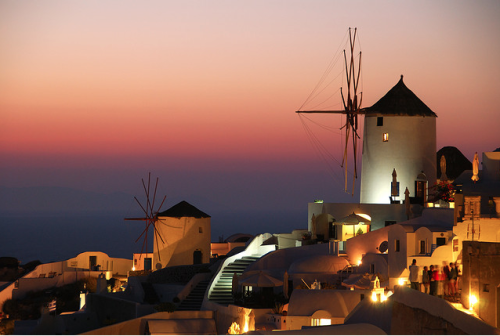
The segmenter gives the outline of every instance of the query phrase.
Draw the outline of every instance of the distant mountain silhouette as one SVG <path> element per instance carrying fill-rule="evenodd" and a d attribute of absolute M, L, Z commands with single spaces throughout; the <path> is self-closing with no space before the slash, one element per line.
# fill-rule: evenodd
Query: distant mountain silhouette
<path fill-rule="evenodd" d="M 84 191 L 65 187 L 22 187 L 16 188 L 0 187 L 0 214 L 5 215 L 30 215 L 61 214 L 103 214 L 128 213 L 131 206 L 135 204 L 133 196 L 125 193 L 117 192 L 106 194 L 101 193 Z"/>

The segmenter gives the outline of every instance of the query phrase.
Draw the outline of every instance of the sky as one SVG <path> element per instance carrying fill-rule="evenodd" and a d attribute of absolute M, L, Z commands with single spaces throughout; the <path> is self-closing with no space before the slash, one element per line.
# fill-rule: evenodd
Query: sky
<path fill-rule="evenodd" d="M 361 88 L 363 92 L 363 107 L 371 106 L 398 82 L 403 74 L 405 84 L 437 114 L 437 150 L 444 146 L 456 146 L 472 161 L 474 152 L 491 151 L 499 147 L 500 65 L 500 1 L 320 1 L 314 0 L 258 1 L 54 1 L 0 1 L 0 187 L 60 186 L 105 193 L 124 192 L 142 194 L 141 180 L 150 172 L 160 180 L 160 191 L 169 201 L 202 197 L 235 210 L 289 211 L 300 209 L 307 215 L 307 203 L 317 199 L 349 202 L 358 198 L 344 192 L 342 171 L 338 166 L 343 148 L 339 127 L 343 124 L 339 115 L 311 116 L 314 121 L 336 129 L 326 133 L 314 123 L 296 114 L 320 79 L 329 63 L 345 45 L 349 27 L 357 28 L 356 47 L 362 51 Z M 313 128 L 334 159 L 326 162 L 310 142 L 304 129 L 304 122 Z M 338 91 L 343 76 L 330 88 L 334 105 L 340 103 Z"/>

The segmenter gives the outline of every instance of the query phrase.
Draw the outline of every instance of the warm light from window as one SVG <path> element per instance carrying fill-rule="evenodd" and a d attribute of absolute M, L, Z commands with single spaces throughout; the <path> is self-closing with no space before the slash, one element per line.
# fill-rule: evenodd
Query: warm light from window
<path fill-rule="evenodd" d="M 326 319 L 323 318 L 319 319 L 312 319 L 311 324 L 313 326 L 322 326 L 331 325 L 331 319 Z"/>
<path fill-rule="evenodd" d="M 383 133 L 383 142 L 388 142 L 389 138 L 389 137 L 388 133 Z"/>

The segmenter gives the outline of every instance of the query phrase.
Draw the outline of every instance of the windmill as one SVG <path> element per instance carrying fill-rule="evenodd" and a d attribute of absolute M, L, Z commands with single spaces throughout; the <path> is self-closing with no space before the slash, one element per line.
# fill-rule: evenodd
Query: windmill
<path fill-rule="evenodd" d="M 155 183 L 154 192 L 151 188 L 151 173 L 149 173 L 147 187 L 146 186 L 144 179 L 141 179 L 146 198 L 146 203 L 144 206 L 134 195 L 134 198 L 144 213 L 144 217 L 132 218 L 125 218 L 125 220 L 137 220 L 144 221 L 146 225 L 140 236 L 136 240 L 136 244 L 143 236 L 144 238 L 141 250 L 141 257 L 145 249 L 147 254 L 148 249 L 147 245 L 148 237 L 148 232 L 151 225 L 153 227 L 154 241 L 156 241 L 157 247 L 159 251 L 159 241 L 161 241 L 164 245 L 165 243 L 157 227 L 157 215 L 166 198 L 165 195 L 161 203 L 155 212 L 155 206 L 156 196 L 159 179 L 157 178 Z"/>
<path fill-rule="evenodd" d="M 340 128 L 345 130 L 345 146 L 341 165 L 344 169 L 345 181 L 344 189 L 347 193 L 347 175 L 348 171 L 347 167 L 349 140 L 352 139 L 354 164 L 353 181 L 352 194 L 354 194 L 355 181 L 357 177 L 357 165 L 356 161 L 357 155 L 357 141 L 360 137 L 357 132 L 358 126 L 358 115 L 365 113 L 360 108 L 362 101 L 362 92 L 358 94 L 358 88 L 361 70 L 361 51 L 359 53 L 358 63 L 356 67 L 354 53 L 357 30 L 357 28 L 354 28 L 354 33 L 351 32 L 351 28 L 349 28 L 350 55 L 349 66 L 345 48 L 343 52 L 345 65 L 345 74 L 347 81 L 347 96 L 345 96 L 341 87 L 340 90 L 343 106 L 343 110 L 300 110 L 295 112 L 300 114 L 307 113 L 315 113 L 342 114 L 346 115 L 346 119 L 345 124 Z"/>

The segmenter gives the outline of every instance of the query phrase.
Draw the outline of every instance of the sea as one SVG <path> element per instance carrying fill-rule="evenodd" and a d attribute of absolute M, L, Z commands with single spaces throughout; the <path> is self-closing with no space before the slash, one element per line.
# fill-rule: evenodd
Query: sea
<path fill-rule="evenodd" d="M 144 243 L 144 236 L 137 240 L 145 228 L 145 222 L 125 220 L 123 215 L 117 214 L 60 214 L 0 215 L 0 257 L 5 256 L 15 257 L 20 261 L 21 265 L 31 261 L 38 260 L 44 263 L 66 260 L 74 257 L 83 252 L 90 251 L 98 251 L 107 253 L 110 257 L 132 259 L 133 253 L 152 251 L 153 247 L 153 235 L 151 229 L 148 233 L 148 241 Z M 236 233 L 249 233 L 254 235 L 267 232 L 271 233 L 290 232 L 294 229 L 307 228 L 307 210 L 297 211 L 251 211 L 211 213 L 211 242 L 217 242 L 221 241 Z"/>

